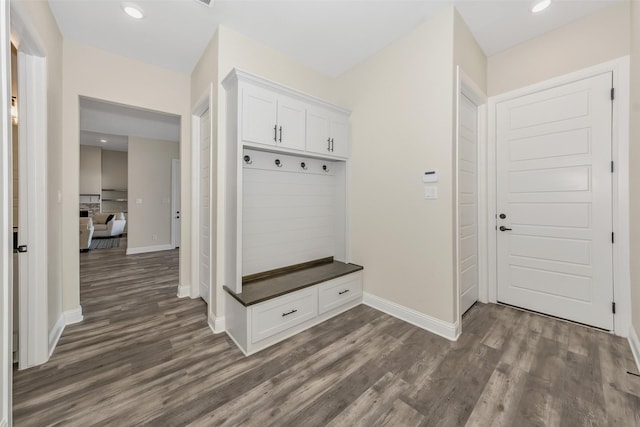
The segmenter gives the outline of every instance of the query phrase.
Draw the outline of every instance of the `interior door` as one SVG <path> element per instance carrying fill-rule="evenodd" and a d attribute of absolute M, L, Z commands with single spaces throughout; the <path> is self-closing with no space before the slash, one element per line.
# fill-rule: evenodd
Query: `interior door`
<path fill-rule="evenodd" d="M 478 299 L 478 228 L 477 181 L 477 161 L 478 123 L 477 106 L 465 96 L 461 94 L 459 126 L 458 161 L 458 191 L 459 257 L 458 266 L 459 270 L 460 308 L 462 313 L 466 312 Z"/>
<path fill-rule="evenodd" d="M 205 302 L 209 303 L 209 295 L 211 272 L 211 232 L 210 228 L 211 214 L 210 179 L 211 174 L 210 169 L 211 156 L 210 145 L 210 112 L 208 109 L 200 116 L 200 164 L 199 207 L 200 211 L 199 228 L 199 291 L 200 295 Z"/>
<path fill-rule="evenodd" d="M 612 73 L 604 73 L 593 77 L 497 104 L 497 218 L 498 300 L 510 304 L 609 330 L 613 330 L 612 227 L 612 180 L 611 165 L 612 103 L 611 99 Z"/>

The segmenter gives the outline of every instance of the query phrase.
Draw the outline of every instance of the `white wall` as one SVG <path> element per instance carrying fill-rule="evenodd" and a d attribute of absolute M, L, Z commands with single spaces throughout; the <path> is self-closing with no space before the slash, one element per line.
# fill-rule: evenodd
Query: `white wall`
<path fill-rule="evenodd" d="M 396 41 L 338 78 L 336 90 L 340 103 L 353 109 L 351 120 L 352 159 L 351 188 L 351 233 L 353 262 L 364 266 L 364 284 L 366 292 L 447 322 L 455 322 L 454 302 L 453 215 L 453 101 L 454 97 L 453 38 L 454 8 L 448 8 L 401 39 Z M 438 169 L 438 200 L 424 200 L 423 171 Z"/>
<path fill-rule="evenodd" d="M 80 178 L 79 183 L 80 187 L 79 192 L 81 194 L 101 194 L 102 182 L 102 151 L 100 147 L 80 145 Z"/>
<path fill-rule="evenodd" d="M 82 96 L 178 115 L 182 118 L 180 149 L 180 156 L 182 164 L 181 189 L 184 216 L 182 220 L 182 245 L 180 251 L 180 284 L 190 285 L 191 213 L 186 210 L 191 208 L 190 87 L 189 75 L 174 72 L 110 53 L 70 40 L 64 40 L 64 51 L 63 147 L 60 151 L 63 173 L 63 229 L 61 250 L 63 255 L 64 311 L 79 307 L 79 249 L 77 236 L 78 222 L 77 208 L 78 204 L 79 154 L 79 97 Z"/>
<path fill-rule="evenodd" d="M 109 189 L 127 189 L 128 181 L 128 152 L 106 150 L 102 150 L 102 188 Z"/>
<path fill-rule="evenodd" d="M 179 143 L 130 137 L 129 142 L 129 159 L 128 164 L 129 186 L 128 190 L 129 204 L 127 246 L 127 251 L 135 251 L 136 249 L 170 245 L 171 241 L 171 160 L 180 157 Z"/>
<path fill-rule="evenodd" d="M 62 37 L 47 2 L 43 1 L 28 1 L 12 0 L 26 12 L 27 24 L 36 32 L 46 51 L 47 91 L 47 194 L 42 196 L 47 198 L 48 258 L 48 270 L 47 275 L 48 285 L 48 324 L 51 331 L 62 311 L 62 265 L 63 261 L 62 206 L 59 202 L 58 195 L 62 188 L 63 155 L 62 122 L 62 96 L 63 76 L 62 49 L 63 44 Z M 76 173 L 75 195 L 76 199 L 72 210 L 77 221 L 78 202 L 77 197 L 78 181 Z M 77 246 L 77 225 L 71 238 Z M 75 159 L 75 168 L 78 169 L 78 155 Z M 76 153 L 78 144 L 76 141 Z M 78 251 L 75 251 L 76 259 Z"/>
<path fill-rule="evenodd" d="M 629 51 L 630 35 L 629 2 L 623 2 L 518 45 L 488 58 L 488 95 L 492 96 L 575 71 L 627 55 Z"/>
<path fill-rule="evenodd" d="M 636 166 L 640 163 L 640 82 L 639 78 L 640 74 L 640 3 L 632 2 L 630 11 L 631 31 L 631 82 L 630 153 L 630 218 L 631 234 L 630 238 L 631 250 L 631 261 L 632 319 L 636 333 L 640 332 L 640 265 L 637 261 L 640 256 L 640 168 Z"/>

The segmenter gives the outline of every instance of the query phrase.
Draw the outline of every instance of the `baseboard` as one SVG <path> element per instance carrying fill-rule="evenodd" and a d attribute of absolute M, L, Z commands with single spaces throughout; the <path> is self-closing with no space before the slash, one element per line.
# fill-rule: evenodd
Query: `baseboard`
<path fill-rule="evenodd" d="M 454 323 L 445 322 L 441 320 L 424 314 L 385 299 L 378 297 L 364 291 L 363 300 L 364 304 L 421 328 L 455 342 L 458 337 L 458 326 Z"/>
<path fill-rule="evenodd" d="M 55 349 L 60 338 L 63 332 L 66 325 L 64 313 L 61 313 L 58 319 L 49 334 L 49 358 Z"/>
<path fill-rule="evenodd" d="M 628 339 L 632 353 L 633 354 L 638 371 L 640 374 L 640 341 L 633 326 L 630 326 L 629 329 Z"/>
<path fill-rule="evenodd" d="M 165 244 L 161 245 L 152 246 L 127 248 L 126 255 L 138 254 L 145 253 L 170 250 L 176 249 L 170 244 Z"/>
<path fill-rule="evenodd" d="M 179 298 L 183 298 L 192 296 L 190 294 L 191 287 L 189 286 L 188 286 L 179 285 L 178 287 L 177 296 Z"/>
<path fill-rule="evenodd" d="M 79 305 L 77 308 L 63 312 L 64 319 L 65 321 L 65 325 L 68 325 L 78 323 L 82 321 L 83 320 L 82 307 Z"/>
<path fill-rule="evenodd" d="M 225 317 L 220 317 L 216 318 L 211 316 L 209 316 L 208 321 L 209 328 L 211 329 L 214 334 L 218 334 L 224 332 L 225 332 L 226 328 Z"/>

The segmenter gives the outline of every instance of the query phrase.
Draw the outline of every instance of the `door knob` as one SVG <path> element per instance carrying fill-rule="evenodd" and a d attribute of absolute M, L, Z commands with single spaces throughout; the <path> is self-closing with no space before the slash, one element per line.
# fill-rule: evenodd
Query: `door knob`
<path fill-rule="evenodd" d="M 503 232 L 505 231 L 509 231 L 513 229 L 509 228 L 508 228 L 504 226 L 500 226 L 499 229 L 499 230 Z"/>
<path fill-rule="evenodd" d="M 506 217 L 507 216 L 503 213 L 502 212 L 499 216 L 500 219 L 505 219 Z"/>

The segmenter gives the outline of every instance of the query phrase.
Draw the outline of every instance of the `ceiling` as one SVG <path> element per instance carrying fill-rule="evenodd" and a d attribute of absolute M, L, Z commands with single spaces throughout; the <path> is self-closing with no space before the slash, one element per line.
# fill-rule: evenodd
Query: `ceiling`
<path fill-rule="evenodd" d="M 211 8 L 195 0 L 131 0 L 144 10 L 146 17 L 137 21 L 123 14 L 120 0 L 49 0 L 51 8 L 64 37 L 80 41 L 102 49 L 183 73 L 190 73 L 219 25 L 224 25 L 276 49 L 318 71 L 331 76 L 337 76 L 359 63 L 394 40 L 402 36 L 447 6 L 455 5 L 487 56 L 494 54 L 623 0 L 555 0 L 547 10 L 535 15 L 529 12 L 534 0 L 263 0 L 215 0 Z"/>
<path fill-rule="evenodd" d="M 80 102 L 80 145 L 89 145 L 101 147 L 106 150 L 123 151 L 128 151 L 128 137 L 135 137 L 174 142 L 178 143 L 180 139 L 180 117 L 175 115 L 153 111 L 81 97 Z M 108 142 L 100 142 L 104 139 Z"/>

